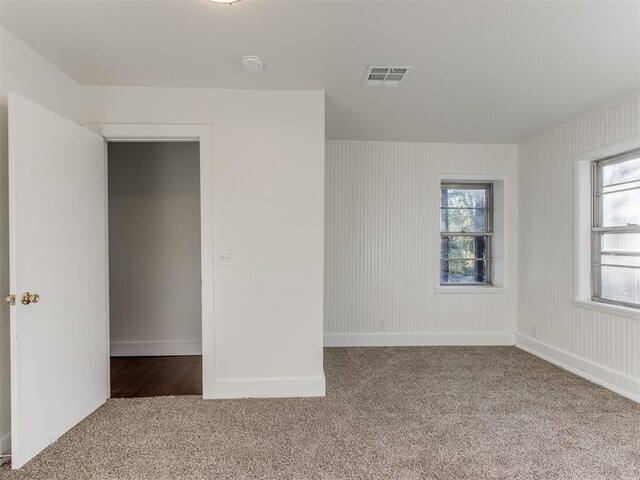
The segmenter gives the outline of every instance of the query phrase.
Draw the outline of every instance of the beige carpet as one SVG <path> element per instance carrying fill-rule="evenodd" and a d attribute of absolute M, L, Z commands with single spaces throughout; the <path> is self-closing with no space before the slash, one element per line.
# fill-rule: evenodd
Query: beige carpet
<path fill-rule="evenodd" d="M 513 347 L 423 347 L 419 348 L 358 348 L 326 349 L 325 360 L 328 393 L 326 398 L 306 399 L 203 400 L 194 396 L 111 400 L 18 472 L 0 469 L 0 477 L 15 479 L 370 479 L 640 479 L 640 406 Z"/>

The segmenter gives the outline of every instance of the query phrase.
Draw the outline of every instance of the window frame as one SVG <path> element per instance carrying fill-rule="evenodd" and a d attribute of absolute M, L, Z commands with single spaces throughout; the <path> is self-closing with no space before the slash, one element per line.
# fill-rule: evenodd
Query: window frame
<path fill-rule="evenodd" d="M 612 155 L 590 161 L 591 199 L 591 215 L 590 286 L 591 300 L 598 303 L 629 308 L 640 311 L 640 303 L 636 303 L 613 299 L 602 296 L 602 266 L 613 266 L 617 265 L 601 263 L 603 254 L 616 255 L 613 251 L 602 251 L 603 235 L 610 234 L 640 233 L 640 224 L 631 224 L 616 226 L 603 226 L 603 198 L 607 193 L 603 192 L 602 177 L 603 167 L 625 162 L 637 158 L 640 154 L 640 148 L 635 148 Z M 619 268 L 630 268 L 640 270 L 640 266 L 623 265 Z M 633 256 L 640 257 L 640 251 L 634 251 L 626 256 Z M 640 190 L 640 186 L 629 188 L 628 190 Z M 613 185 L 614 186 L 623 185 L 624 182 Z M 616 191 L 626 191 L 622 189 Z"/>
<path fill-rule="evenodd" d="M 439 213 L 438 218 L 439 228 L 438 284 L 439 288 L 464 287 L 478 288 L 494 287 L 493 280 L 493 254 L 494 216 L 494 185 L 492 181 L 478 180 L 461 181 L 443 179 L 439 180 Z M 454 188 L 463 189 L 485 190 L 485 207 L 481 208 L 485 211 L 485 230 L 478 232 L 460 232 L 448 230 L 443 231 L 441 227 L 442 210 L 447 209 L 468 209 L 463 207 L 456 208 L 442 206 L 442 191 L 446 188 L 450 189 Z M 450 238 L 453 237 L 485 237 L 485 257 L 475 257 L 471 259 L 453 259 L 443 256 L 442 243 L 443 238 Z M 453 261 L 484 261 L 484 282 L 442 282 L 443 264 Z"/>

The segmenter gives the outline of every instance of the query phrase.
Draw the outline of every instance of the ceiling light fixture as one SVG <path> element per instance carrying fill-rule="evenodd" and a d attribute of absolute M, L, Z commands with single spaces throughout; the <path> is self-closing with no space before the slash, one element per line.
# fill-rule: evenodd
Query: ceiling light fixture
<path fill-rule="evenodd" d="M 231 5 L 240 1 L 242 0 L 206 0 L 212 3 L 225 4 Z"/>
<path fill-rule="evenodd" d="M 240 62 L 243 68 L 249 71 L 256 72 L 262 70 L 264 66 L 264 61 L 260 57 L 253 55 L 248 55 L 243 57 L 242 57 Z"/>

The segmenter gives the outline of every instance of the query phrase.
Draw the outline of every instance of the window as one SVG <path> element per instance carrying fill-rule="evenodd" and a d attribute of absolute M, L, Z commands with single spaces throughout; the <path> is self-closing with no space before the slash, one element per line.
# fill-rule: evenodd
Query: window
<path fill-rule="evenodd" d="M 592 193 L 592 264 L 591 269 L 592 291 L 592 300 L 631 307 L 640 308 L 640 149 L 591 163 Z"/>
<path fill-rule="evenodd" d="M 443 182 L 441 186 L 440 231 L 440 285 L 492 285 L 492 260 L 491 256 L 493 228 L 493 186 L 489 183 L 463 183 Z"/>

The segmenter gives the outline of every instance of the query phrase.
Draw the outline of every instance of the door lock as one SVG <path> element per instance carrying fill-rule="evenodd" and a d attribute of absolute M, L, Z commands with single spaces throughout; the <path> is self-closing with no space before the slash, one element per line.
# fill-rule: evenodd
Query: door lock
<path fill-rule="evenodd" d="M 22 294 L 21 299 L 21 303 L 24 305 L 28 305 L 31 303 L 38 303 L 40 299 L 39 295 L 37 294 L 32 294 L 28 292 L 26 292 Z"/>

